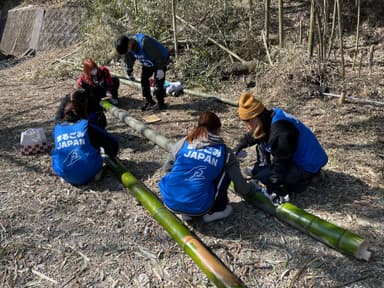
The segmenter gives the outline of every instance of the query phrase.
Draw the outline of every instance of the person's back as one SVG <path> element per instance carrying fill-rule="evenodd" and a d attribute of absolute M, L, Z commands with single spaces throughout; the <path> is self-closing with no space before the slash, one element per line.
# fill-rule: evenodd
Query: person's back
<path fill-rule="evenodd" d="M 192 217 L 202 215 L 203 221 L 209 222 L 221 219 L 230 215 L 232 208 L 228 203 L 229 202 L 227 192 L 231 180 L 234 181 L 236 191 L 244 196 L 247 194 L 255 193 L 259 191 L 254 183 L 247 183 L 241 174 L 239 166 L 231 149 L 226 146 L 223 140 L 220 136 L 221 124 L 220 119 L 212 112 L 207 111 L 201 114 L 197 126 L 184 138 L 178 141 L 174 146 L 164 167 L 165 172 L 169 172 L 159 181 L 160 192 L 162 196 L 164 204 L 171 210 L 177 213 L 181 213 L 184 220 L 188 220 Z"/>
<path fill-rule="evenodd" d="M 196 141 L 192 144 L 188 143 L 187 139 L 183 139 L 183 144 L 177 154 L 173 167 L 172 172 L 165 175 L 159 184 L 161 191 L 168 191 L 162 195 L 164 200 L 170 209 L 188 214 L 194 214 L 199 215 L 207 212 L 213 203 L 216 191 L 215 180 L 222 173 L 225 160 L 225 152 L 226 148 L 224 144 L 215 143 L 207 138 L 207 141 Z"/>
<path fill-rule="evenodd" d="M 57 175 L 66 181 L 74 185 L 81 185 L 87 183 L 101 171 L 103 162 L 100 152 L 100 147 L 104 148 L 106 154 L 110 157 L 115 157 L 118 150 L 118 141 L 103 129 L 91 123 L 87 119 L 87 95 L 84 90 L 79 89 L 69 95 L 68 101 L 65 105 L 62 119 L 58 119 L 55 125 L 53 133 L 55 147 L 52 153 L 52 169 Z"/>
<path fill-rule="evenodd" d="M 57 175 L 73 185 L 81 185 L 88 182 L 99 172 L 102 167 L 103 161 L 99 151 L 92 146 L 89 139 L 88 130 L 88 120 L 84 119 L 81 119 L 73 123 L 66 121 L 60 124 L 56 124 L 53 133 L 55 145 L 55 149 L 52 153 L 52 167 Z"/>

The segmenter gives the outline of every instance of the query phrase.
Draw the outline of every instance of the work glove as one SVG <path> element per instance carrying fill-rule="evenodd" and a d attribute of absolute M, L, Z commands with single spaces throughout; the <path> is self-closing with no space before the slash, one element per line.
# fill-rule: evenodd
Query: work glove
<path fill-rule="evenodd" d="M 245 150 L 241 150 L 236 153 L 237 158 L 246 158 L 247 156 L 247 152 Z"/>
<path fill-rule="evenodd" d="M 160 80 L 164 78 L 165 75 L 163 70 L 162 69 L 158 69 L 156 72 L 156 76 L 155 74 L 156 79 Z"/>

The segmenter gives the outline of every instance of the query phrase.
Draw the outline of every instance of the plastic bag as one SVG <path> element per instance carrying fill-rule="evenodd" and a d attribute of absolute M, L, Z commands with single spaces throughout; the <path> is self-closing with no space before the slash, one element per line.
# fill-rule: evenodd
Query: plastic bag
<path fill-rule="evenodd" d="M 45 132 L 43 128 L 31 128 L 21 133 L 20 147 L 20 151 L 22 155 L 32 155 L 34 154 L 47 152 L 49 148 L 47 142 Z"/>

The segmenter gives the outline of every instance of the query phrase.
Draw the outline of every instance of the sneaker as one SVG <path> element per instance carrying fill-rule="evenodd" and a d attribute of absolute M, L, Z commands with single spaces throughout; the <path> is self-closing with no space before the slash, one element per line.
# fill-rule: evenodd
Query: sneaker
<path fill-rule="evenodd" d="M 146 102 L 141 108 L 142 111 L 146 111 L 154 109 L 152 108 L 156 106 L 156 102 L 152 102 L 150 103 L 151 102 Z"/>
<path fill-rule="evenodd" d="M 188 221 L 192 220 L 192 217 L 186 214 L 181 214 L 181 217 L 183 221 Z"/>
<path fill-rule="evenodd" d="M 222 211 L 213 212 L 212 214 L 205 214 L 203 217 L 203 221 L 206 223 L 222 219 L 228 217 L 231 213 L 233 209 L 231 205 L 227 204 L 226 208 Z"/>
<path fill-rule="evenodd" d="M 114 98 L 110 98 L 112 99 L 109 99 L 110 103 L 114 105 L 118 105 L 118 99 Z"/>
<path fill-rule="evenodd" d="M 151 109 L 155 111 L 161 110 L 165 110 L 167 107 L 167 105 L 165 104 L 157 104 L 153 106 L 152 107 Z"/>

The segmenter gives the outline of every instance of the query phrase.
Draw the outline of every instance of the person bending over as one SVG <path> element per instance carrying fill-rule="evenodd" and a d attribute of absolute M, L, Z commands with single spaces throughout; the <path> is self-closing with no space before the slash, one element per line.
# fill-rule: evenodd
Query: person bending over
<path fill-rule="evenodd" d="M 79 89 L 69 95 L 69 99 L 64 108 L 63 118 L 56 121 L 53 132 L 54 144 L 54 148 L 51 155 L 52 161 L 52 169 L 57 175 L 70 184 L 77 186 L 85 184 L 91 181 L 97 174 L 101 173 L 103 165 L 103 161 L 100 149 L 103 148 L 105 154 L 111 157 L 116 157 L 119 148 L 118 141 L 106 131 L 98 126 L 90 122 L 87 117 L 87 96 L 84 90 Z"/>
<path fill-rule="evenodd" d="M 248 132 L 240 140 L 234 151 L 237 155 L 244 148 L 256 145 L 256 152 L 257 160 L 253 168 L 247 170 L 246 174 L 266 185 L 269 193 L 274 193 L 282 197 L 281 201 L 290 197 L 283 197 L 294 192 L 299 193 L 304 191 L 309 182 L 312 177 L 319 173 L 320 169 L 325 166 L 328 160 L 326 153 L 311 130 L 296 118 L 279 108 L 268 109 L 250 93 L 247 92 L 242 94 L 239 100 L 239 106 L 238 111 L 240 119 L 244 121 L 248 128 Z"/>
<path fill-rule="evenodd" d="M 225 145 L 223 140 L 220 136 L 221 126 L 221 122 L 217 115 L 212 112 L 207 111 L 202 113 L 199 118 L 197 126 L 189 132 L 187 136 L 178 141 L 174 146 L 163 168 L 167 174 L 160 180 L 159 185 L 161 195 L 164 203 L 167 208 L 176 213 L 181 213 L 184 220 L 189 220 L 194 216 L 202 216 L 204 222 L 209 222 L 224 218 L 230 215 L 232 208 L 228 201 L 227 189 L 232 179 L 236 192 L 242 195 L 252 195 L 251 193 L 260 192 L 260 188 L 254 183 L 247 183 L 243 177 L 236 157 L 230 148 Z"/>
<path fill-rule="evenodd" d="M 135 60 L 138 60 L 142 64 L 141 81 L 142 94 L 145 99 L 145 103 L 141 110 L 143 111 L 152 109 L 155 110 L 159 109 L 162 110 L 167 108 L 164 100 L 165 96 L 165 87 L 164 89 L 165 76 L 169 59 L 169 52 L 162 44 L 155 39 L 145 34 L 137 34 L 130 36 L 120 36 L 116 41 L 115 46 L 116 50 L 120 55 L 124 55 L 124 61 L 127 75 L 130 80 L 134 81 L 133 70 Z M 154 94 L 157 100 L 157 104 L 152 98 L 150 87 L 150 78 L 154 73 L 155 85 Z"/>

